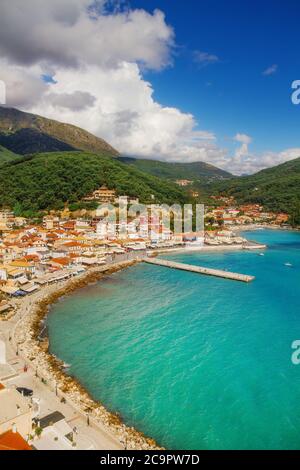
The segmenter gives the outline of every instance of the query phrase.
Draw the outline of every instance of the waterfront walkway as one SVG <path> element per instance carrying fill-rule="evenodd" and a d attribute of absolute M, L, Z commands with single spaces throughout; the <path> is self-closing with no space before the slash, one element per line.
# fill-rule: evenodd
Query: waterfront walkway
<path fill-rule="evenodd" d="M 200 274 L 219 277 L 231 280 L 239 281 L 248 283 L 254 280 L 256 278 L 253 276 L 236 273 L 215 269 L 175 262 L 158 258 L 151 258 L 147 257 L 149 258 L 144 258 L 144 262 L 155 265 L 163 266 L 169 268 L 192 272 Z"/>

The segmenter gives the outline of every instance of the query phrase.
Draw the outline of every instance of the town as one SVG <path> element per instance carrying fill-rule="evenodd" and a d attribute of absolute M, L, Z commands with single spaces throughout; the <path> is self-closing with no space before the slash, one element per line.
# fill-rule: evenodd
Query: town
<path fill-rule="evenodd" d="M 148 250 L 157 252 L 187 247 L 196 247 L 243 245 L 247 241 L 238 232 L 252 225 L 288 227 L 288 214 L 275 214 L 264 211 L 263 207 L 257 204 L 237 206 L 232 198 L 216 196 L 211 198 L 216 202 L 215 207 L 205 207 L 205 226 L 203 232 L 176 233 L 164 224 L 162 211 L 159 206 L 152 205 L 148 206 L 149 216 L 142 214 L 135 219 L 120 223 L 116 220 L 111 220 L 103 214 L 103 206 L 89 214 L 84 211 L 76 218 L 67 208 L 58 214 L 50 213 L 43 218 L 41 224 L 37 225 L 22 217 L 17 217 L 9 210 L 1 210 L 0 215 L 0 293 L 1 297 L 0 314 L 7 314 L 12 307 L 8 299 L 29 295 L 43 286 L 81 273 L 93 266 L 105 265 L 116 259 L 127 258 L 129 254 L 144 253 Z M 139 203 L 138 199 L 133 199 L 126 196 L 117 197 L 115 191 L 102 187 L 86 198 L 96 200 L 100 204 L 108 203 L 129 205 Z"/>
<path fill-rule="evenodd" d="M 164 225 L 163 210 L 160 206 L 147 206 L 148 216 L 144 214 L 134 219 L 129 217 L 126 223 L 110 219 L 103 208 L 103 204 L 109 204 L 114 207 L 138 205 L 139 201 L 124 195 L 119 197 L 114 190 L 103 186 L 85 199 L 99 202 L 99 209 L 89 212 L 84 210 L 79 213 L 72 213 L 67 207 L 59 213 L 52 211 L 44 216 L 40 223 L 17 216 L 9 209 L 3 209 L 0 213 L 0 324 L 0 398 L 1 402 L 0 423 L 0 446 L 27 450 L 60 449 L 131 448 L 153 448 L 143 441 L 131 442 L 124 430 L 116 437 L 100 427 L 88 414 L 80 411 L 48 376 L 44 376 L 36 365 L 41 360 L 36 357 L 28 369 L 28 356 L 34 356 L 34 348 L 30 346 L 26 352 L 26 335 L 31 335 L 29 325 L 27 334 L 23 323 L 18 330 L 17 324 L 26 315 L 39 292 L 46 288 L 50 293 L 72 279 L 79 279 L 88 272 L 106 270 L 110 267 L 133 261 L 162 252 L 183 249 L 211 250 L 218 249 L 248 249 L 257 248 L 238 233 L 252 225 L 280 227 L 287 226 L 288 218 L 287 214 L 271 214 L 258 205 L 247 205 L 238 207 L 232 198 L 213 197 L 215 204 L 205 208 L 204 229 L 201 233 L 176 233 Z M 47 338 L 43 337 L 42 324 L 39 339 L 41 347 L 48 347 Z"/>

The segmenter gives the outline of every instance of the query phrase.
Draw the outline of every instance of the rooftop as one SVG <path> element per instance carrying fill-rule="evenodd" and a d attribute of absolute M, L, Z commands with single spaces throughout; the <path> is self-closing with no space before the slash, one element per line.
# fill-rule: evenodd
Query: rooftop
<path fill-rule="evenodd" d="M 32 450 L 32 449 L 29 445 L 18 432 L 14 432 L 10 430 L 0 435 L 0 451 L 2 450 L 6 450 L 10 451 L 15 450 Z"/>

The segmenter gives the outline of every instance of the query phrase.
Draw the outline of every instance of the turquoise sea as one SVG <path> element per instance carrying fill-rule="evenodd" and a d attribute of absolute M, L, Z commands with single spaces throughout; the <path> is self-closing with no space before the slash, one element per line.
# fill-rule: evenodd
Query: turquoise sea
<path fill-rule="evenodd" d="M 167 256 L 175 260 L 255 275 L 256 279 L 252 284 L 247 284 L 149 265 L 139 265 L 120 272 L 62 299 L 52 307 L 48 320 L 51 351 L 71 365 L 70 373 L 78 378 L 95 398 L 100 400 L 111 410 L 120 413 L 125 422 L 144 432 L 169 449 L 300 449 L 300 367 L 291 363 L 291 343 L 300 337 L 300 232 L 262 230 L 243 234 L 248 238 L 267 243 L 269 247 L 261 257 L 257 252 L 240 252 L 207 254 L 193 253 Z M 292 267 L 284 266 L 287 261 Z"/>

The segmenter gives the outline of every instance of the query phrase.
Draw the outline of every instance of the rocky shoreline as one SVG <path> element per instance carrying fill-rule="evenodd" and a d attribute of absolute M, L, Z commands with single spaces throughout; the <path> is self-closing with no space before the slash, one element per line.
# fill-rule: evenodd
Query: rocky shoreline
<path fill-rule="evenodd" d="M 58 396 L 69 403 L 79 412 L 86 417 L 90 424 L 103 429 L 129 450 L 156 450 L 163 449 L 152 439 L 147 437 L 142 433 L 131 427 L 126 426 L 118 415 L 110 412 L 99 402 L 95 401 L 78 381 L 67 374 L 61 361 L 51 354 L 48 349 L 48 341 L 40 341 L 39 337 L 42 322 L 48 314 L 50 306 L 61 297 L 70 294 L 74 291 L 91 283 L 99 281 L 104 275 L 109 275 L 120 270 L 133 265 L 139 261 L 127 261 L 104 267 L 92 269 L 82 275 L 59 284 L 42 288 L 38 293 L 28 299 L 27 304 L 23 301 L 19 306 L 20 320 L 16 323 L 12 339 L 19 354 L 45 383 L 53 390 L 55 390 Z"/>

